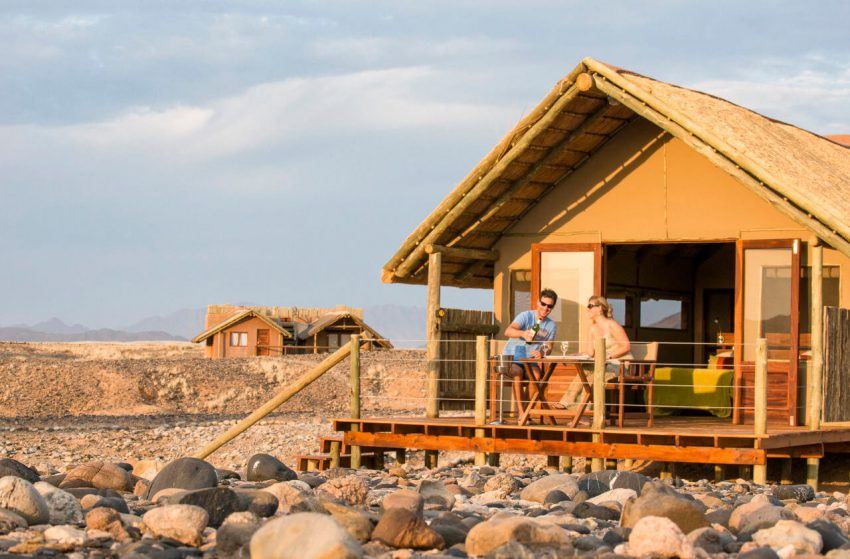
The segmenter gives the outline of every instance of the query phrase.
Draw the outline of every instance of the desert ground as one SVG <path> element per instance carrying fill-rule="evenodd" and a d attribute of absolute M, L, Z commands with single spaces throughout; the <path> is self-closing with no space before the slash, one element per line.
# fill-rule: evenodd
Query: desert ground
<path fill-rule="evenodd" d="M 324 358 L 320 355 L 211 360 L 204 358 L 202 348 L 191 343 L 0 343 L 0 458 L 16 458 L 45 472 L 64 471 L 67 467 L 92 459 L 122 461 L 148 459 L 169 460 L 195 452 Z M 320 435 L 331 434 L 331 419 L 348 415 L 348 368 L 346 360 L 282 406 L 278 411 L 208 458 L 215 466 L 239 470 L 253 453 L 270 453 L 290 465 L 298 453 L 316 452 Z M 422 413 L 425 371 L 424 352 L 416 349 L 362 353 L 362 412 L 383 415 Z"/>

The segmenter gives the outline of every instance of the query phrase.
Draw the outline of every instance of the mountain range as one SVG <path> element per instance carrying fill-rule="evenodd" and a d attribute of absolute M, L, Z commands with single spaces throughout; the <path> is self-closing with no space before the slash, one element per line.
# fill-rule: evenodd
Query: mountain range
<path fill-rule="evenodd" d="M 69 324 L 56 317 L 32 325 L 16 324 L 0 328 L 0 340 L 21 342 L 28 341 L 54 342 L 65 341 L 147 341 L 170 340 L 181 341 L 190 340 L 204 329 L 206 308 L 185 308 L 160 316 L 150 316 L 116 329 L 104 328 L 93 329 L 77 323 Z M 380 334 L 392 340 L 396 347 L 424 347 L 425 327 L 425 307 L 386 304 L 364 308 L 364 320 Z"/>

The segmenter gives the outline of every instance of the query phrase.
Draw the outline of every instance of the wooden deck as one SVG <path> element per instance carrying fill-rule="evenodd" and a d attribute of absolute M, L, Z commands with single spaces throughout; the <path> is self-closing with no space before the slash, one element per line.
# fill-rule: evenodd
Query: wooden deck
<path fill-rule="evenodd" d="M 472 417 L 449 417 L 434 419 L 414 417 L 334 419 L 334 429 L 342 432 L 345 444 L 390 449 L 407 449 L 571 456 L 611 459 L 655 460 L 669 462 L 745 465 L 765 465 L 768 459 L 807 458 L 822 458 L 825 454 L 850 452 L 850 426 L 827 427 L 812 432 L 806 427 L 792 427 L 780 424 L 769 424 L 767 435 L 755 436 L 751 425 L 733 425 L 731 421 L 701 416 L 656 417 L 653 427 L 646 427 L 645 420 L 627 419 L 623 428 L 609 427 L 598 429 L 580 425 L 575 427 L 540 425 L 476 425 Z M 483 436 L 476 436 L 476 430 L 483 430 Z"/>

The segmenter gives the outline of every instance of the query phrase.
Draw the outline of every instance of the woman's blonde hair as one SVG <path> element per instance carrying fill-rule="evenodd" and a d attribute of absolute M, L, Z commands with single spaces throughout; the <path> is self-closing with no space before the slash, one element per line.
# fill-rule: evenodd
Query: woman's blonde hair
<path fill-rule="evenodd" d="M 594 304 L 598 305 L 602 308 L 604 316 L 611 318 L 613 317 L 613 310 L 611 306 L 605 297 L 597 295 L 589 297 L 589 304 Z"/>

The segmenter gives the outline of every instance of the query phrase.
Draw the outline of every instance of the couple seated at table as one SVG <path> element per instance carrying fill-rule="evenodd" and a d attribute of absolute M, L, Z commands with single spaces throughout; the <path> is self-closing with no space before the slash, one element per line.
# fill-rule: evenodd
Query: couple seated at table
<path fill-rule="evenodd" d="M 509 340 L 504 349 L 503 354 L 516 356 L 518 348 L 522 347 L 529 358 L 541 358 L 551 353 L 553 341 L 557 331 L 557 325 L 548 317 L 557 302 L 557 295 L 552 289 L 542 289 L 537 309 L 521 312 L 506 329 L 505 333 Z M 594 355 L 594 342 L 603 337 L 606 341 L 606 364 L 605 381 L 608 382 L 617 377 L 621 360 L 625 361 L 633 359 L 630 342 L 623 328 L 613 318 L 613 311 L 607 300 L 601 296 L 594 295 L 588 299 L 587 310 L 590 324 L 589 339 L 585 341 L 584 353 L 591 359 Z M 574 378 L 565 391 L 559 402 L 550 403 L 551 408 L 566 409 L 571 406 L 578 405 L 583 387 L 580 379 Z M 514 366 L 509 375 L 514 378 L 514 396 L 519 403 L 521 397 L 520 378 L 522 374 L 522 367 Z"/>

